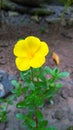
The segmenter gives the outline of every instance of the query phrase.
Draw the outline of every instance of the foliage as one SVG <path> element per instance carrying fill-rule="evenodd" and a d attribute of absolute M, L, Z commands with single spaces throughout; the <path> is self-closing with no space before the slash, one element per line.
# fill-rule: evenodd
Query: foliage
<path fill-rule="evenodd" d="M 73 2 L 73 0 L 58 0 L 65 4 L 67 3 L 72 4 Z"/>
<path fill-rule="evenodd" d="M 7 98 L 9 99 L 6 99 L 2 98 L 4 99 L 0 99 L 0 123 L 6 122 L 7 120 L 7 113 L 8 105 L 13 105 L 13 100 L 16 98 L 15 95 L 11 95 L 11 96 Z"/>
<path fill-rule="evenodd" d="M 6 122 L 7 120 L 7 109 L 6 105 L 1 105 L 0 108 L 0 124 L 2 122 Z"/>
<path fill-rule="evenodd" d="M 35 68 L 37 69 L 30 68 L 29 70 L 20 72 L 21 80 L 22 78 L 23 82 L 22 84 L 17 83 L 19 82 L 15 80 L 12 81 L 12 83 L 15 87 L 15 88 L 12 92 L 17 96 L 15 97 L 20 97 L 22 94 L 24 97 L 24 99 L 16 104 L 16 107 L 19 109 L 26 109 L 26 107 L 28 111 L 27 114 L 19 113 L 16 114 L 16 117 L 21 120 L 23 121 L 23 125 L 29 130 L 38 130 L 36 129 L 41 130 L 39 129 L 44 130 L 57 130 L 53 127 L 51 127 L 47 128 L 48 122 L 47 120 L 44 120 L 43 113 L 42 115 L 41 108 L 42 108 L 44 104 L 46 99 L 49 99 L 47 100 L 51 101 L 56 93 L 59 92 L 59 91 L 62 86 L 62 84 L 58 82 L 57 82 L 60 78 L 64 78 L 70 75 L 69 74 L 68 72 L 60 72 L 58 68 L 51 69 L 50 67 L 46 66 L 45 67 Z M 48 78 L 47 76 L 48 74 Z"/>
<path fill-rule="evenodd" d="M 73 4 L 73 0 L 58 0 L 61 1 L 63 4 L 64 2 L 64 9 L 62 15 L 61 13 L 61 17 L 60 24 L 64 18 L 64 15 L 66 11 L 71 4 Z"/>

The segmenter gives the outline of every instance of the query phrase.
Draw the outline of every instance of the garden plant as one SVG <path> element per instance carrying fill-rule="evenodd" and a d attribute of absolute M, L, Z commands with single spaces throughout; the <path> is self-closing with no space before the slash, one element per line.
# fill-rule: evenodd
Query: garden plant
<path fill-rule="evenodd" d="M 1 107 L 2 111 L 0 113 L 1 117 L 0 118 L 0 122 L 2 122 L 6 121 L 6 112 L 8 104 L 13 104 L 13 101 L 14 99 L 22 96 L 24 100 L 17 102 L 16 107 L 18 109 L 22 109 L 22 111 L 21 112 L 16 114 L 16 118 L 20 120 L 22 120 L 22 125 L 24 126 L 24 130 L 55 130 L 57 129 L 52 126 L 49 126 L 49 122 L 45 119 L 44 118 L 44 114 L 42 113 L 42 109 L 44 106 L 46 100 L 50 101 L 49 102 L 49 103 L 53 103 L 53 98 L 55 95 L 55 94 L 59 92 L 62 87 L 62 84 L 60 83 L 60 79 L 69 76 L 69 73 L 67 72 L 60 72 L 58 68 L 54 68 L 52 69 L 48 66 L 43 65 L 46 61 L 46 57 L 47 55 L 50 51 L 47 43 L 34 36 L 29 36 L 24 39 L 22 39 L 18 40 L 14 47 L 13 52 L 16 57 L 15 62 L 17 68 L 20 72 L 21 83 L 17 80 L 13 80 L 12 83 L 14 87 L 14 88 L 12 91 L 12 95 L 7 99 L 1 99 L 0 101 L 5 103 L 6 106 L 2 108 Z M 24 112 L 26 108 L 28 112 L 24 113 Z M 2 116 L 1 114 L 2 112 Z"/>

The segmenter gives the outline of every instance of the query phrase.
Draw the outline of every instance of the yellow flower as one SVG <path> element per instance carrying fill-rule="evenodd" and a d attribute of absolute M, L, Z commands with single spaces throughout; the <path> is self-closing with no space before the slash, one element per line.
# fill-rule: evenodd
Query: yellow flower
<path fill-rule="evenodd" d="M 16 44 L 13 51 L 15 56 L 16 56 L 16 62 L 15 60 L 17 68 L 21 71 L 23 71 L 27 70 L 31 67 L 34 68 L 38 68 L 42 66 L 45 62 L 45 56 L 48 54 L 49 50 L 47 43 L 43 41 L 40 41 L 40 39 L 36 37 L 32 36 L 29 36 L 23 40 L 19 40 Z"/>

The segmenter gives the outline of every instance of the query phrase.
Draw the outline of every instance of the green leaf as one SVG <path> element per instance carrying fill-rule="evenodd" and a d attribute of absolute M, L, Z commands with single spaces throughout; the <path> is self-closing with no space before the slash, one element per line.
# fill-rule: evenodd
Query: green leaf
<path fill-rule="evenodd" d="M 47 100 L 47 97 L 50 101 L 51 99 L 55 94 L 54 88 L 52 88 L 47 91 L 46 92 L 44 95 L 44 99 L 45 97 Z"/>
<path fill-rule="evenodd" d="M 35 86 L 33 82 L 32 81 L 29 85 L 30 90 L 34 90 L 33 91 L 35 90 Z"/>
<path fill-rule="evenodd" d="M 58 130 L 53 126 L 48 127 L 50 128 L 46 128 L 46 130 Z"/>
<path fill-rule="evenodd" d="M 36 126 L 36 121 L 35 121 L 32 119 L 28 118 L 27 121 L 29 126 L 32 126 L 30 127 L 35 128 Z"/>
<path fill-rule="evenodd" d="M 63 85 L 60 83 L 56 83 L 55 87 L 58 89 L 60 89 Z"/>
<path fill-rule="evenodd" d="M 43 120 L 42 122 L 42 126 L 45 127 L 47 126 L 48 122 L 47 120 Z"/>
<path fill-rule="evenodd" d="M 10 95 L 12 96 L 9 96 L 8 100 L 14 100 L 15 99 L 15 95 Z"/>
<path fill-rule="evenodd" d="M 28 87 L 29 86 L 29 82 L 25 81 L 24 80 L 23 87 Z"/>
<path fill-rule="evenodd" d="M 16 80 L 12 80 L 11 82 L 13 86 L 18 87 L 19 85 L 18 81 Z"/>
<path fill-rule="evenodd" d="M 37 96 L 35 100 L 35 104 L 40 107 L 42 107 L 44 103 L 43 104 L 43 99 L 44 98 L 40 97 Z"/>
<path fill-rule="evenodd" d="M 64 78 L 69 76 L 69 72 L 62 72 L 58 74 L 59 79 L 60 78 Z"/>
<path fill-rule="evenodd" d="M 38 130 L 47 130 L 47 128 L 44 128 L 40 126 L 42 128 L 38 128 Z M 36 130 L 37 130 L 37 129 L 36 128 Z"/>
<path fill-rule="evenodd" d="M 59 69 L 58 68 L 54 68 L 53 71 L 54 76 L 55 75 L 59 73 Z"/>
<path fill-rule="evenodd" d="M 46 129 L 48 122 L 47 120 L 42 120 L 44 121 L 39 121 L 38 125 L 39 129 L 37 130 L 46 130 Z"/>
<path fill-rule="evenodd" d="M 26 71 L 21 71 L 20 74 L 21 79 L 24 81 L 24 80 L 29 78 L 30 74 L 30 69 Z"/>
<path fill-rule="evenodd" d="M 46 65 L 44 69 L 46 73 L 47 74 L 51 74 L 52 75 L 53 74 L 53 70 L 49 67 L 47 66 Z"/>
<path fill-rule="evenodd" d="M 15 95 L 11 95 L 11 97 L 10 95 L 7 101 L 9 105 L 13 105 L 13 102 L 16 97 Z"/>
<path fill-rule="evenodd" d="M 34 111 L 36 112 L 36 116 L 40 122 L 41 121 L 43 120 L 43 115 L 41 111 L 39 110 Z"/>
<path fill-rule="evenodd" d="M 44 82 L 46 81 L 45 73 L 43 71 L 41 74 L 40 72 L 39 79 Z"/>
<path fill-rule="evenodd" d="M 7 106 L 3 105 L 2 107 L 1 105 L 2 111 L 6 111 L 7 110 Z"/>
<path fill-rule="evenodd" d="M 16 117 L 21 120 L 25 120 L 25 116 L 23 114 L 19 113 L 18 114 L 17 112 Z"/>
<path fill-rule="evenodd" d="M 26 106 L 25 102 L 23 101 L 22 101 L 16 104 L 17 109 L 18 108 L 25 108 Z"/>
<path fill-rule="evenodd" d="M 12 92 L 14 94 L 18 97 L 22 95 L 23 92 L 22 89 L 23 88 L 21 84 L 19 84 L 19 86 L 13 89 Z"/>
<path fill-rule="evenodd" d="M 0 103 L 6 103 L 8 101 L 5 99 L 0 99 Z"/>
<path fill-rule="evenodd" d="M 7 120 L 7 116 L 6 111 L 0 111 L 0 123 L 6 122 Z"/>
<path fill-rule="evenodd" d="M 53 76 L 52 74 L 53 78 L 58 79 L 59 69 L 58 68 L 54 68 L 53 71 Z"/>
<path fill-rule="evenodd" d="M 38 91 L 38 93 L 41 93 L 41 88 L 47 87 L 45 86 L 45 82 L 43 81 L 38 81 L 40 82 L 35 82 L 35 85 L 37 89 L 36 91 Z"/>
<path fill-rule="evenodd" d="M 22 90 L 22 92 L 27 92 L 28 91 L 28 87 L 23 87 Z"/>

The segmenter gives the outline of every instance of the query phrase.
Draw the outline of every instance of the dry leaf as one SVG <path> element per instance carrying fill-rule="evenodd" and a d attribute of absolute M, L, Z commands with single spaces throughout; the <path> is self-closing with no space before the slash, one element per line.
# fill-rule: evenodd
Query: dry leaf
<path fill-rule="evenodd" d="M 60 63 L 60 59 L 58 55 L 54 52 L 53 51 L 52 57 L 53 59 L 56 63 L 58 66 Z"/>

